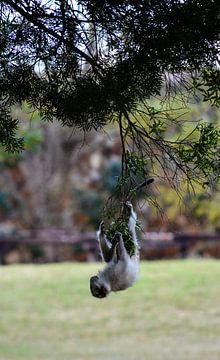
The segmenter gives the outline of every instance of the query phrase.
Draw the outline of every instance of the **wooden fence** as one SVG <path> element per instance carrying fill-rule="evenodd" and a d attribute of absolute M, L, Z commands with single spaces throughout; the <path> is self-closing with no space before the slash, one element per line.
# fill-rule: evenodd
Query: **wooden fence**
<path fill-rule="evenodd" d="M 39 263 L 59 261 L 93 261 L 100 260 L 100 256 L 95 232 L 85 233 L 77 233 L 70 230 L 54 228 L 48 228 L 44 229 L 34 229 L 8 234 L 0 233 L 0 264 L 8 264 L 16 262 L 35 262 Z M 174 233 L 158 232 L 151 232 L 149 233 L 143 233 L 140 241 L 141 249 L 141 258 L 150 260 L 161 259 L 184 258 L 190 256 L 202 256 L 220 258 L 220 233 L 210 234 L 205 233 L 197 234 Z"/>

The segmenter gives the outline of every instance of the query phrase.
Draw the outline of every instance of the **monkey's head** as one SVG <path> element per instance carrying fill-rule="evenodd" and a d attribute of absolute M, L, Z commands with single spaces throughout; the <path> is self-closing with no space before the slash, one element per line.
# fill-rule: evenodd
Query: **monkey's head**
<path fill-rule="evenodd" d="M 90 289 L 93 296 L 99 298 L 104 298 L 110 293 L 110 289 L 106 285 L 99 277 L 97 274 L 96 276 L 92 276 L 90 279 Z"/>

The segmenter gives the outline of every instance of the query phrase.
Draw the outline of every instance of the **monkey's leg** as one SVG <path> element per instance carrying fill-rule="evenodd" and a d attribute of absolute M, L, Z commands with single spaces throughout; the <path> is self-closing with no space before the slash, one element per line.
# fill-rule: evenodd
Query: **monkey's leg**
<path fill-rule="evenodd" d="M 112 245 L 111 243 L 107 238 L 105 232 L 104 222 L 102 221 L 99 228 L 98 234 L 98 238 L 102 255 L 103 258 L 105 262 L 110 262 L 112 259 L 114 255 L 114 251 L 117 243 L 117 241 L 114 236 L 114 238 L 112 242 Z"/>
<path fill-rule="evenodd" d="M 137 218 L 137 216 L 133 209 L 133 206 L 130 201 L 127 201 L 126 203 L 126 207 L 129 212 L 129 216 L 128 227 L 130 232 L 134 232 L 135 230 Z"/>
<path fill-rule="evenodd" d="M 117 239 L 117 246 L 116 248 L 117 260 L 127 260 L 125 259 L 129 256 L 124 245 L 124 240 L 123 242 L 122 234 L 118 232 L 116 232 L 115 236 Z"/>
<path fill-rule="evenodd" d="M 128 201 L 126 204 L 127 209 L 130 211 L 130 214 L 128 222 L 128 228 L 131 234 L 134 241 L 136 242 L 136 234 L 135 227 L 136 229 L 137 216 L 133 209 L 133 207 L 131 203 L 131 202 Z"/>
<path fill-rule="evenodd" d="M 130 214 L 128 222 L 128 228 L 133 240 L 135 247 L 135 255 L 138 256 L 139 256 L 139 245 L 136 234 L 136 228 L 137 216 L 134 210 L 133 211 L 133 207 L 131 203 L 132 202 L 127 201 L 126 206 L 128 210 L 129 208 Z"/>

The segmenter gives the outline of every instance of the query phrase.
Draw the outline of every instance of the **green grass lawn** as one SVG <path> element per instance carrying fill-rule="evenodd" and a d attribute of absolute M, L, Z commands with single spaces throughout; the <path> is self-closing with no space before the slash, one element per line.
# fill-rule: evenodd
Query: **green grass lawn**
<path fill-rule="evenodd" d="M 142 263 L 140 280 L 134 287 L 124 292 L 110 295 L 107 299 L 99 300 L 90 296 L 89 289 L 89 278 L 102 264 L 63 264 L 36 266 L 32 265 L 4 267 L 0 267 L 0 360 L 18 359 L 27 360 L 109 360 L 137 360 L 220 360 L 220 262 L 201 260 L 187 260 L 185 261 L 155 262 Z"/>

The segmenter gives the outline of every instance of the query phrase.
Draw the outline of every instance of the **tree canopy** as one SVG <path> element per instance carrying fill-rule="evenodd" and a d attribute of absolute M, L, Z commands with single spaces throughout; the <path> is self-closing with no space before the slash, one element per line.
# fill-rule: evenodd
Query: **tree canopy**
<path fill-rule="evenodd" d="M 11 117 L 11 109 L 13 105 L 26 101 L 31 108 L 38 109 L 43 118 L 50 121 L 55 117 L 64 125 L 75 127 L 88 131 L 92 129 L 98 130 L 110 122 L 118 122 L 122 143 L 122 169 L 124 182 L 131 178 L 132 171 L 144 178 L 147 172 L 146 167 L 148 158 L 155 163 L 155 171 L 159 167 L 169 176 L 171 170 L 174 177 L 182 173 L 190 180 L 215 172 L 219 176 L 220 165 L 219 144 L 220 132 L 212 123 L 207 125 L 196 123 L 194 131 L 199 135 L 193 139 L 186 134 L 175 139 L 166 138 L 166 122 L 177 122 L 184 112 L 174 112 L 172 100 L 176 95 L 179 99 L 178 108 L 183 108 L 190 97 L 198 90 L 202 99 L 218 106 L 220 102 L 219 95 L 220 73 L 217 65 L 219 37 L 219 2 L 212 0 L 199 1 L 193 0 L 156 1 L 144 0 L 109 1 L 91 0 L 74 1 L 70 0 L 5 0 L 0 3 L 1 18 L 0 29 L 0 141 L 9 151 L 22 149 L 22 140 L 16 137 L 17 120 Z M 148 98 L 161 96 L 160 108 L 149 105 Z"/>

